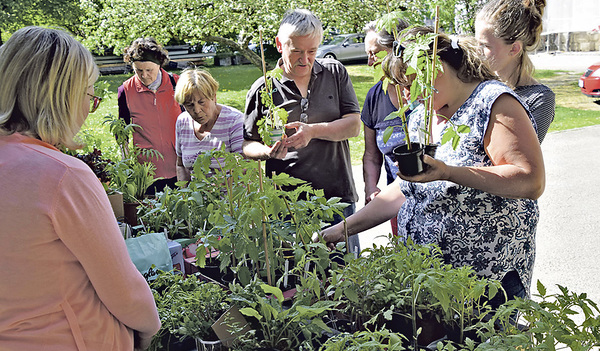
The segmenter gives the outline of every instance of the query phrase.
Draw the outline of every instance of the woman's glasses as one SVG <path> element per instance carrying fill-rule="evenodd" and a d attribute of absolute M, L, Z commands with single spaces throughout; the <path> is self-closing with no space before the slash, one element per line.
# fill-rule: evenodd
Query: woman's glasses
<path fill-rule="evenodd" d="M 102 100 L 102 98 L 91 94 L 87 93 L 87 95 L 91 96 L 93 100 L 93 101 L 90 105 L 90 111 L 88 112 L 92 113 L 96 111 L 100 104 Z"/>

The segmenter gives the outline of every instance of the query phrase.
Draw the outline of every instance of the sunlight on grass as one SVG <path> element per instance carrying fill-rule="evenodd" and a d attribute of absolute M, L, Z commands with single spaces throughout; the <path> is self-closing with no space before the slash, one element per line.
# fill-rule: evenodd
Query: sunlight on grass
<path fill-rule="evenodd" d="M 566 130 L 600 124 L 600 111 L 581 110 L 567 107 L 557 106 L 556 111 L 555 118 L 549 129 L 549 132 Z"/>

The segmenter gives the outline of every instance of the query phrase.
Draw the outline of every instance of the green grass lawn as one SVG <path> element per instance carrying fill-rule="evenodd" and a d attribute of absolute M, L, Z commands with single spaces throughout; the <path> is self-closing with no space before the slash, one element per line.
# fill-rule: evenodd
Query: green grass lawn
<path fill-rule="evenodd" d="M 600 108 L 593 100 L 581 94 L 577 85 L 577 80 L 573 77 L 563 77 L 561 71 L 540 70 L 536 72 L 536 78 L 545 83 L 552 82 L 552 88 L 556 95 L 556 115 L 555 120 L 550 127 L 549 132 L 558 131 L 600 124 Z M 90 114 L 80 134 L 88 146 L 84 151 L 89 151 L 95 147 L 99 148 L 105 156 L 114 159 L 119 157 L 116 145 L 106 126 L 103 122 L 106 115 L 118 115 L 117 99 L 116 95 L 117 89 L 131 74 L 100 76 L 99 81 L 107 81 L 109 94 L 105 98 L 100 107 L 94 114 Z M 220 84 L 216 99 L 220 103 L 231 106 L 243 111 L 245 103 L 246 92 L 254 81 L 262 74 L 261 70 L 252 65 L 236 65 L 238 66 L 211 67 L 206 68 Z M 372 69 L 364 64 L 346 66 L 351 77 L 361 108 L 370 87 L 374 84 L 373 79 Z M 357 137 L 350 139 L 352 165 L 361 165 L 364 146 L 362 127 L 361 134 Z"/>

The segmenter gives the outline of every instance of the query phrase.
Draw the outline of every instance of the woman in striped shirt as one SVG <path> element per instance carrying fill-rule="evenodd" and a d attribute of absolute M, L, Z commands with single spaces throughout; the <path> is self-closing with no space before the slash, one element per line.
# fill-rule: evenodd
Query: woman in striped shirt
<path fill-rule="evenodd" d="M 542 16 L 547 0 L 490 0 L 478 13 L 475 24 L 476 37 L 490 66 L 503 81 L 512 88 L 524 102 L 534 118 L 539 142 L 542 142 L 555 116 L 555 95 L 549 87 L 538 82 L 533 76 L 534 68 L 533 64 L 528 56 L 528 52 L 536 48 L 539 41 L 542 28 Z"/>
<path fill-rule="evenodd" d="M 175 100 L 183 106 L 186 111 L 179 115 L 176 124 L 177 181 L 190 181 L 194 162 L 200 153 L 224 146 L 226 151 L 241 153 L 243 138 L 243 113 L 234 108 L 217 103 L 216 94 L 219 84 L 208 72 L 200 69 L 188 69 L 183 71 L 176 86 L 175 93 Z M 219 168 L 216 158 L 211 164 L 211 168 Z"/>

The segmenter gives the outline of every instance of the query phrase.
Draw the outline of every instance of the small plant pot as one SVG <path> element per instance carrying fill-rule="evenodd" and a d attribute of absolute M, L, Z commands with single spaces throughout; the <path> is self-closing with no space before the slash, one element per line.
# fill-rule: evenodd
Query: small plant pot
<path fill-rule="evenodd" d="M 424 146 L 424 154 L 425 154 L 433 158 L 435 158 L 436 151 L 438 146 L 437 144 L 428 144 Z M 429 165 L 425 163 L 423 163 L 424 172 L 425 171 L 429 168 Z"/>
<path fill-rule="evenodd" d="M 224 348 L 221 340 L 209 341 L 211 340 L 203 340 L 199 338 L 195 338 L 196 342 L 197 351 L 218 351 L 225 350 L 225 348 Z"/>
<path fill-rule="evenodd" d="M 439 145 L 437 144 L 428 144 L 424 146 L 424 153 L 428 155 L 433 158 L 435 158 L 436 151 Z"/>
<path fill-rule="evenodd" d="M 194 345 L 194 338 L 188 337 L 187 336 L 182 339 L 181 340 L 179 335 L 175 335 L 167 332 L 166 334 L 162 336 L 161 341 L 161 350 L 172 351 L 187 351 L 193 349 Z"/>
<path fill-rule="evenodd" d="M 123 204 L 124 212 L 124 216 L 126 223 L 132 226 L 136 226 L 140 223 L 138 223 L 137 211 L 138 203 L 134 202 L 132 203 L 125 203 Z"/>
<path fill-rule="evenodd" d="M 424 152 L 424 148 L 421 144 L 417 143 L 410 143 L 412 149 L 408 150 L 407 144 L 401 145 L 393 149 L 393 153 L 395 158 L 398 163 L 398 166 L 400 173 L 406 176 L 412 176 L 423 172 L 424 168 L 423 166 L 424 164 L 422 160 Z"/>
<path fill-rule="evenodd" d="M 223 273 L 221 273 L 219 265 L 208 265 L 208 264 L 204 267 L 200 268 L 199 266 L 198 271 L 202 276 L 203 276 L 208 278 L 216 282 L 222 282 L 221 278 L 223 277 Z"/>
<path fill-rule="evenodd" d="M 271 141 L 273 144 L 282 139 L 284 133 L 284 129 L 282 128 L 275 128 L 277 129 L 273 129 L 270 133 L 270 137 Z"/>

